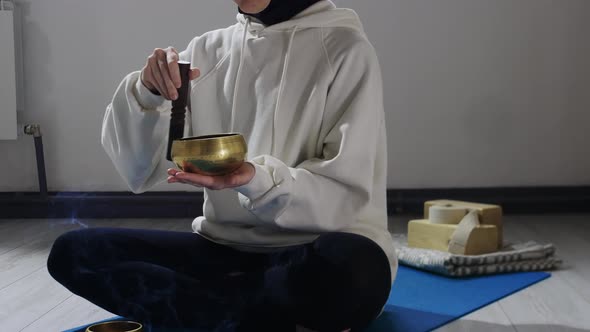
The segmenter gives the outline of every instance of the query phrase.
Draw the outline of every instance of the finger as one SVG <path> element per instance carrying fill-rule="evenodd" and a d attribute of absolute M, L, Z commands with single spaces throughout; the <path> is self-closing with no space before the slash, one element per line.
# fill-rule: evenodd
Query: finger
<path fill-rule="evenodd" d="M 194 173 L 179 172 L 174 176 L 178 179 L 182 181 L 187 181 L 195 185 L 205 187 L 213 187 L 217 184 L 216 177 L 202 175 Z"/>
<path fill-rule="evenodd" d="M 155 94 L 159 94 L 159 92 L 155 86 L 151 83 L 152 81 L 152 75 L 151 70 L 147 64 L 142 70 L 140 78 L 143 85 L 147 88 L 153 93 Z"/>
<path fill-rule="evenodd" d="M 167 56 L 168 72 L 169 70 L 170 77 L 176 89 L 180 88 L 182 84 L 179 67 L 178 65 L 179 57 L 177 52 L 174 48 L 170 47 L 166 51 Z"/>
<path fill-rule="evenodd" d="M 198 68 L 194 68 L 190 70 L 189 74 L 189 78 L 191 81 L 197 79 L 201 74 L 199 69 Z"/>
<path fill-rule="evenodd" d="M 169 176 L 167 181 L 168 181 L 169 184 L 176 184 L 174 183 L 183 184 L 191 184 L 172 176 Z"/>
<path fill-rule="evenodd" d="M 173 180 L 169 180 L 168 183 L 171 184 L 178 184 L 185 185 L 187 184 L 181 181 L 172 179 Z"/>
<path fill-rule="evenodd" d="M 192 181 L 177 179 L 179 178 L 174 177 L 174 179 L 169 180 L 169 183 L 175 183 L 189 185 L 200 188 L 204 187 L 203 186 L 199 184 L 191 182 Z"/>
<path fill-rule="evenodd" d="M 153 84 L 157 86 L 156 87 L 162 96 L 166 99 L 170 100 L 170 98 L 165 87 L 165 85 L 162 79 L 159 67 L 157 63 L 152 66 L 150 66 L 152 73 L 153 80 Z"/>
<path fill-rule="evenodd" d="M 176 169 L 171 168 L 169 169 L 168 169 L 167 173 L 169 174 L 167 175 L 174 176 L 178 173 L 180 172 L 180 171 Z"/>
<path fill-rule="evenodd" d="M 162 77 L 163 81 L 168 93 L 172 100 L 176 100 L 178 98 L 177 94 L 177 90 L 170 76 L 169 66 L 167 62 L 161 59 L 158 60 L 158 64 Z"/>
<path fill-rule="evenodd" d="M 199 185 L 194 184 L 188 181 L 179 179 L 173 176 L 169 176 L 167 179 L 168 183 L 171 184 L 177 183 L 180 184 L 184 184 L 188 185 L 199 186 Z"/>
<path fill-rule="evenodd" d="M 157 66 L 157 60 L 154 54 L 149 57 L 147 67 L 144 72 L 146 80 L 154 89 L 158 91 L 159 94 L 165 97 L 166 97 L 158 83 L 156 77 L 158 75 L 156 75 L 154 70 Z"/>

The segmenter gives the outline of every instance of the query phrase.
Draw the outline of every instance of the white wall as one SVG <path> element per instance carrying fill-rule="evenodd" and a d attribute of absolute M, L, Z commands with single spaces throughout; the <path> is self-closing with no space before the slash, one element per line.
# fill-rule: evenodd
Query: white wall
<path fill-rule="evenodd" d="M 352 7 L 358 11 L 377 50 L 383 67 L 388 117 L 390 167 L 389 186 L 398 188 L 590 184 L 590 38 L 590 0 L 363 0 L 337 0 L 338 5 Z M 99 138 L 103 112 L 117 85 L 125 74 L 142 66 L 146 57 L 154 47 L 176 46 L 182 49 L 195 34 L 234 23 L 235 9 L 230 0 L 173 1 L 135 0 L 117 1 L 19 0 L 23 13 L 26 108 L 19 116 L 20 123 L 40 123 L 44 129 L 49 190 L 70 191 L 126 190 L 100 145 Z M 27 191 L 36 189 L 36 171 L 32 138 L 22 137 L 16 142 L 0 142 L 0 152 L 5 157 L 0 166 L 0 191 Z M 179 188 L 163 186 L 158 190 Z"/>
<path fill-rule="evenodd" d="M 15 57 L 14 27 L 13 18 L 13 12 L 8 10 L 0 10 L 0 139 L 7 140 L 15 139 L 17 135 L 16 132 L 16 111 L 17 105 L 16 90 Z M 8 8 L 6 5 L 4 8 Z"/>

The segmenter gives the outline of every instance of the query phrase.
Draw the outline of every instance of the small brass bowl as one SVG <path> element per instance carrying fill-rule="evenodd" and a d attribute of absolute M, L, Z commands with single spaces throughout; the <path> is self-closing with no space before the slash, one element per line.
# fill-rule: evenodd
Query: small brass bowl
<path fill-rule="evenodd" d="M 221 134 L 217 135 L 213 135 L 185 138 L 173 142 L 171 155 L 174 163 L 177 167 L 186 172 L 194 173 L 211 176 L 225 175 L 231 173 L 240 167 L 244 162 L 247 152 L 247 146 L 244 137 L 239 134 Z"/>
<path fill-rule="evenodd" d="M 128 321 L 112 321 L 110 322 L 98 323 L 87 328 L 85 332 L 143 332 L 144 330 L 142 324 L 136 322 Z"/>

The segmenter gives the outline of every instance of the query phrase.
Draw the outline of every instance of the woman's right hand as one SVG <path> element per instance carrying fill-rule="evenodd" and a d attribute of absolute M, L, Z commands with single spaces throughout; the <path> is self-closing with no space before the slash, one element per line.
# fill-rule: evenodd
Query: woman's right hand
<path fill-rule="evenodd" d="M 177 89 L 181 87 L 181 80 L 178 63 L 179 59 L 179 54 L 172 46 L 165 49 L 158 48 L 149 56 L 146 64 L 142 70 L 141 75 L 141 80 L 144 86 L 149 89 L 152 93 L 160 95 L 169 100 L 176 100 L 178 97 Z M 201 72 L 195 68 L 190 70 L 189 78 L 191 81 L 199 77 Z"/>

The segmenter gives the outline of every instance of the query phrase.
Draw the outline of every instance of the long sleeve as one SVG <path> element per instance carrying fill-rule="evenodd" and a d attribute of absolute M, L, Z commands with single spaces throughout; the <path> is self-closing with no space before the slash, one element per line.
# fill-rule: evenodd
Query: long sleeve
<path fill-rule="evenodd" d="M 167 176 L 166 169 L 173 166 L 166 158 L 171 103 L 166 101 L 163 97 L 152 94 L 142 83 L 140 79 L 140 72 L 133 72 L 126 77 L 119 86 L 112 101 L 106 110 L 103 121 L 101 139 L 103 147 L 121 176 L 132 192 L 141 193 L 166 180 Z M 190 60 L 190 44 L 188 50 L 181 53 L 179 57 L 183 60 Z"/>
<path fill-rule="evenodd" d="M 279 160 L 271 156 L 259 156 L 251 160 L 256 169 L 256 175 L 250 183 L 237 189 L 242 206 L 265 222 L 274 223 L 283 228 L 308 232 L 322 232 L 342 230 L 377 209 L 386 209 L 380 196 L 385 195 L 386 147 L 381 73 L 374 49 L 366 42 L 351 50 L 347 50 L 346 55 L 335 70 L 335 77 L 327 96 L 323 125 L 327 134 L 323 140 L 323 155 L 303 162 L 295 167 L 289 167 Z"/>

